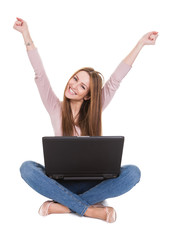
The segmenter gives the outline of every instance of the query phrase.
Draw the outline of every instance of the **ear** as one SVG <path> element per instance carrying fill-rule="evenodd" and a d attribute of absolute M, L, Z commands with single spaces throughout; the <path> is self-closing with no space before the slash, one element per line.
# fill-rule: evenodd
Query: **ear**
<path fill-rule="evenodd" d="M 87 95 L 87 96 L 84 97 L 84 99 L 85 101 L 90 99 L 91 97 Z"/>

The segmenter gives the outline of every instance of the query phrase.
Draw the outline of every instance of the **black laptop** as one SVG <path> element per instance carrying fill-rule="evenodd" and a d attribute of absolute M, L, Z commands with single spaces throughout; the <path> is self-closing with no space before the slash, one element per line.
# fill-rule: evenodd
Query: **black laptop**
<path fill-rule="evenodd" d="M 124 140 L 124 136 L 106 136 L 92 137 L 84 136 L 76 137 L 78 136 L 68 137 L 58 137 L 55 136 L 51 137 L 44 137 L 42 138 L 45 168 L 46 175 L 56 180 L 60 179 L 65 180 L 100 180 L 119 177 L 120 170 L 122 155 Z"/>

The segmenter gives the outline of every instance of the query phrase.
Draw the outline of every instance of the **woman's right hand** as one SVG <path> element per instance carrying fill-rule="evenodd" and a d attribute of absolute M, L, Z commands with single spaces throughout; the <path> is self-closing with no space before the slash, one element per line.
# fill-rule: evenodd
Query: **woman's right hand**
<path fill-rule="evenodd" d="M 22 34 L 28 32 L 29 30 L 28 31 L 28 26 L 26 22 L 25 20 L 24 22 L 24 20 L 20 18 L 15 18 L 18 20 L 16 21 L 15 22 L 13 28 L 18 31 L 22 33 Z"/>

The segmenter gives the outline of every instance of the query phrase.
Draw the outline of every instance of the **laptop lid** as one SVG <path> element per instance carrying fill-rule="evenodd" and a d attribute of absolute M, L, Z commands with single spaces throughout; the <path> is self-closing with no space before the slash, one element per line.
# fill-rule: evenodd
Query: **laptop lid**
<path fill-rule="evenodd" d="M 55 179 L 74 180 L 91 180 L 98 179 L 98 180 L 117 177 L 120 173 L 120 170 L 122 155 L 124 140 L 124 136 L 104 136 L 92 137 L 84 136 L 76 137 L 78 136 L 68 137 L 56 137 L 58 136 L 48 137 L 47 136 L 42 138 L 45 167 L 46 174 L 50 177 Z"/>

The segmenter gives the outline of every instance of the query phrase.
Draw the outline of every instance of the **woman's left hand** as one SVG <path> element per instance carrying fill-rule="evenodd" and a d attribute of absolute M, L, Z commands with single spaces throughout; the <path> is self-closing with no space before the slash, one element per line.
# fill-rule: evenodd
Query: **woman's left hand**
<path fill-rule="evenodd" d="M 139 53 L 144 45 L 154 45 L 158 36 L 158 32 L 154 31 L 150 32 L 149 32 L 142 37 L 139 41 L 134 48 L 127 56 L 123 61 L 129 65 L 132 66 L 132 65 L 136 58 Z"/>
<path fill-rule="evenodd" d="M 154 31 L 150 32 L 149 32 L 142 37 L 139 42 L 143 45 L 154 45 L 158 36 L 158 32 Z"/>

